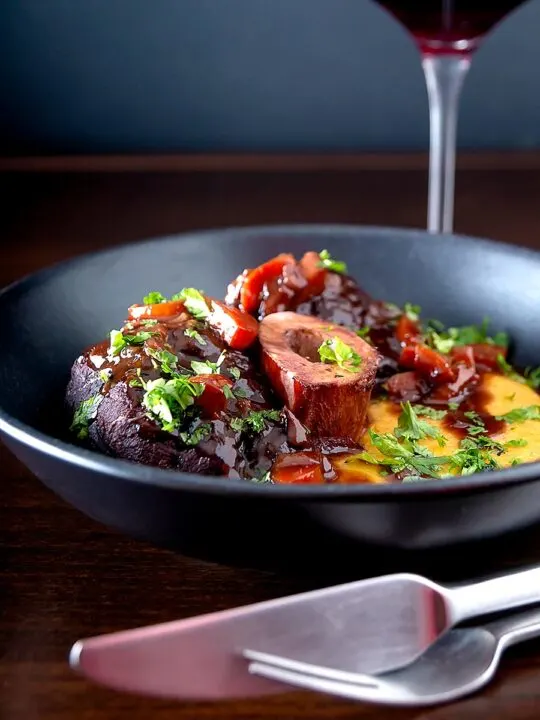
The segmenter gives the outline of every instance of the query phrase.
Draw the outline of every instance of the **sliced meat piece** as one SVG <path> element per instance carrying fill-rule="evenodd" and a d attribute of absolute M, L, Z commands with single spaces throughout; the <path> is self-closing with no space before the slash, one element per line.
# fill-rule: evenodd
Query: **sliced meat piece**
<path fill-rule="evenodd" d="M 378 361 L 378 352 L 353 332 L 313 317 L 290 312 L 281 312 L 269 315 L 262 322 L 259 329 L 259 336 L 262 349 L 262 366 L 276 392 L 303 425 L 309 429 L 311 437 L 346 438 L 358 443 L 366 428 L 368 406 L 375 381 Z M 318 349 L 325 343 L 335 344 L 336 340 L 349 348 L 351 360 L 341 362 L 322 362 Z"/>

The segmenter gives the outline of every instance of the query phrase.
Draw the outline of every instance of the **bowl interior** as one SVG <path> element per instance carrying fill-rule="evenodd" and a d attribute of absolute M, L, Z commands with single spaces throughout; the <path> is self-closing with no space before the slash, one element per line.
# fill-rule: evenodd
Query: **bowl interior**
<path fill-rule="evenodd" d="M 128 305 L 139 301 L 151 289 L 171 294 L 186 286 L 194 286 L 222 298 L 228 282 L 246 267 L 253 266 L 284 250 L 300 255 L 307 250 L 328 248 L 335 258 L 346 260 L 350 274 L 374 297 L 400 304 L 408 302 L 421 305 L 424 316 L 455 324 L 478 323 L 488 316 L 493 330 L 508 331 L 514 346 L 512 356 L 519 367 L 540 364 L 540 334 L 538 330 L 538 310 L 540 306 L 540 253 L 503 244 L 458 236 L 435 237 L 423 232 L 381 228 L 334 226 L 296 226 L 231 229 L 194 233 L 137 243 L 73 259 L 19 282 L 0 294 L 0 310 L 3 320 L 3 349 L 0 367 L 0 410 L 21 422 L 56 438 L 65 438 L 65 419 L 62 414 L 62 399 L 71 364 L 85 347 L 105 337 L 112 328 L 122 326 Z"/>

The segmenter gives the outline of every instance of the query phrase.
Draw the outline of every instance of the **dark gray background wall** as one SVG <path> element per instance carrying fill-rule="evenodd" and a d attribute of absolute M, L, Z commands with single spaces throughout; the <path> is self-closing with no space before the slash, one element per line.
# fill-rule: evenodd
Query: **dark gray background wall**
<path fill-rule="evenodd" d="M 7 153 L 278 150 L 351 150 L 426 149 L 428 140 L 427 97 L 417 52 L 401 27 L 371 0 L 4 0 L 0 5 L 0 152 Z M 540 0 L 530 0 L 498 27 L 476 56 L 463 93 L 458 145 L 471 148 L 540 148 Z"/>

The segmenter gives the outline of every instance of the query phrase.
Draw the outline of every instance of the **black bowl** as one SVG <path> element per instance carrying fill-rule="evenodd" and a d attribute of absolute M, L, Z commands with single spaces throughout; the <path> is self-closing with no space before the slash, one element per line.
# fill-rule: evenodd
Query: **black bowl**
<path fill-rule="evenodd" d="M 424 315 L 455 324 L 476 323 L 489 315 L 494 329 L 508 331 L 515 344 L 514 361 L 521 366 L 539 364 L 540 253 L 496 242 L 460 236 L 433 236 L 424 232 L 389 228 L 334 226 L 284 226 L 205 231 L 137 243 L 73 259 L 18 282 L 0 294 L 0 314 L 3 320 L 0 377 L 0 430 L 7 446 L 50 488 L 87 515 L 132 536 L 209 560 L 262 567 L 332 568 L 338 557 L 361 564 L 361 557 L 412 551 L 419 553 L 493 537 L 535 524 L 540 518 L 540 462 L 464 478 L 405 485 L 303 486 L 270 486 L 166 471 L 115 459 L 76 447 L 66 440 L 60 410 L 71 364 L 80 351 L 122 324 L 127 307 L 151 289 L 171 293 L 186 285 L 199 287 L 216 296 L 223 296 L 227 284 L 243 267 L 255 265 L 284 250 L 300 255 L 306 250 L 328 248 L 334 256 L 347 261 L 350 273 L 375 297 L 401 304 L 407 301 L 421 305 Z"/>

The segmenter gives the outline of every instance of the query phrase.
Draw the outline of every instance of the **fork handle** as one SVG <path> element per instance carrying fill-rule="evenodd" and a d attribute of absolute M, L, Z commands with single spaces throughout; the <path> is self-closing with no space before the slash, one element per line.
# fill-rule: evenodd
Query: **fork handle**
<path fill-rule="evenodd" d="M 540 635 L 540 607 L 536 609 L 510 615 L 489 623 L 484 626 L 498 640 L 506 647 L 536 637 Z"/>
<path fill-rule="evenodd" d="M 529 605 L 540 602 L 540 566 L 531 569 L 490 579 L 477 583 L 449 589 L 447 597 L 450 601 L 454 622 L 458 623 L 467 619 L 521 606 Z"/>

